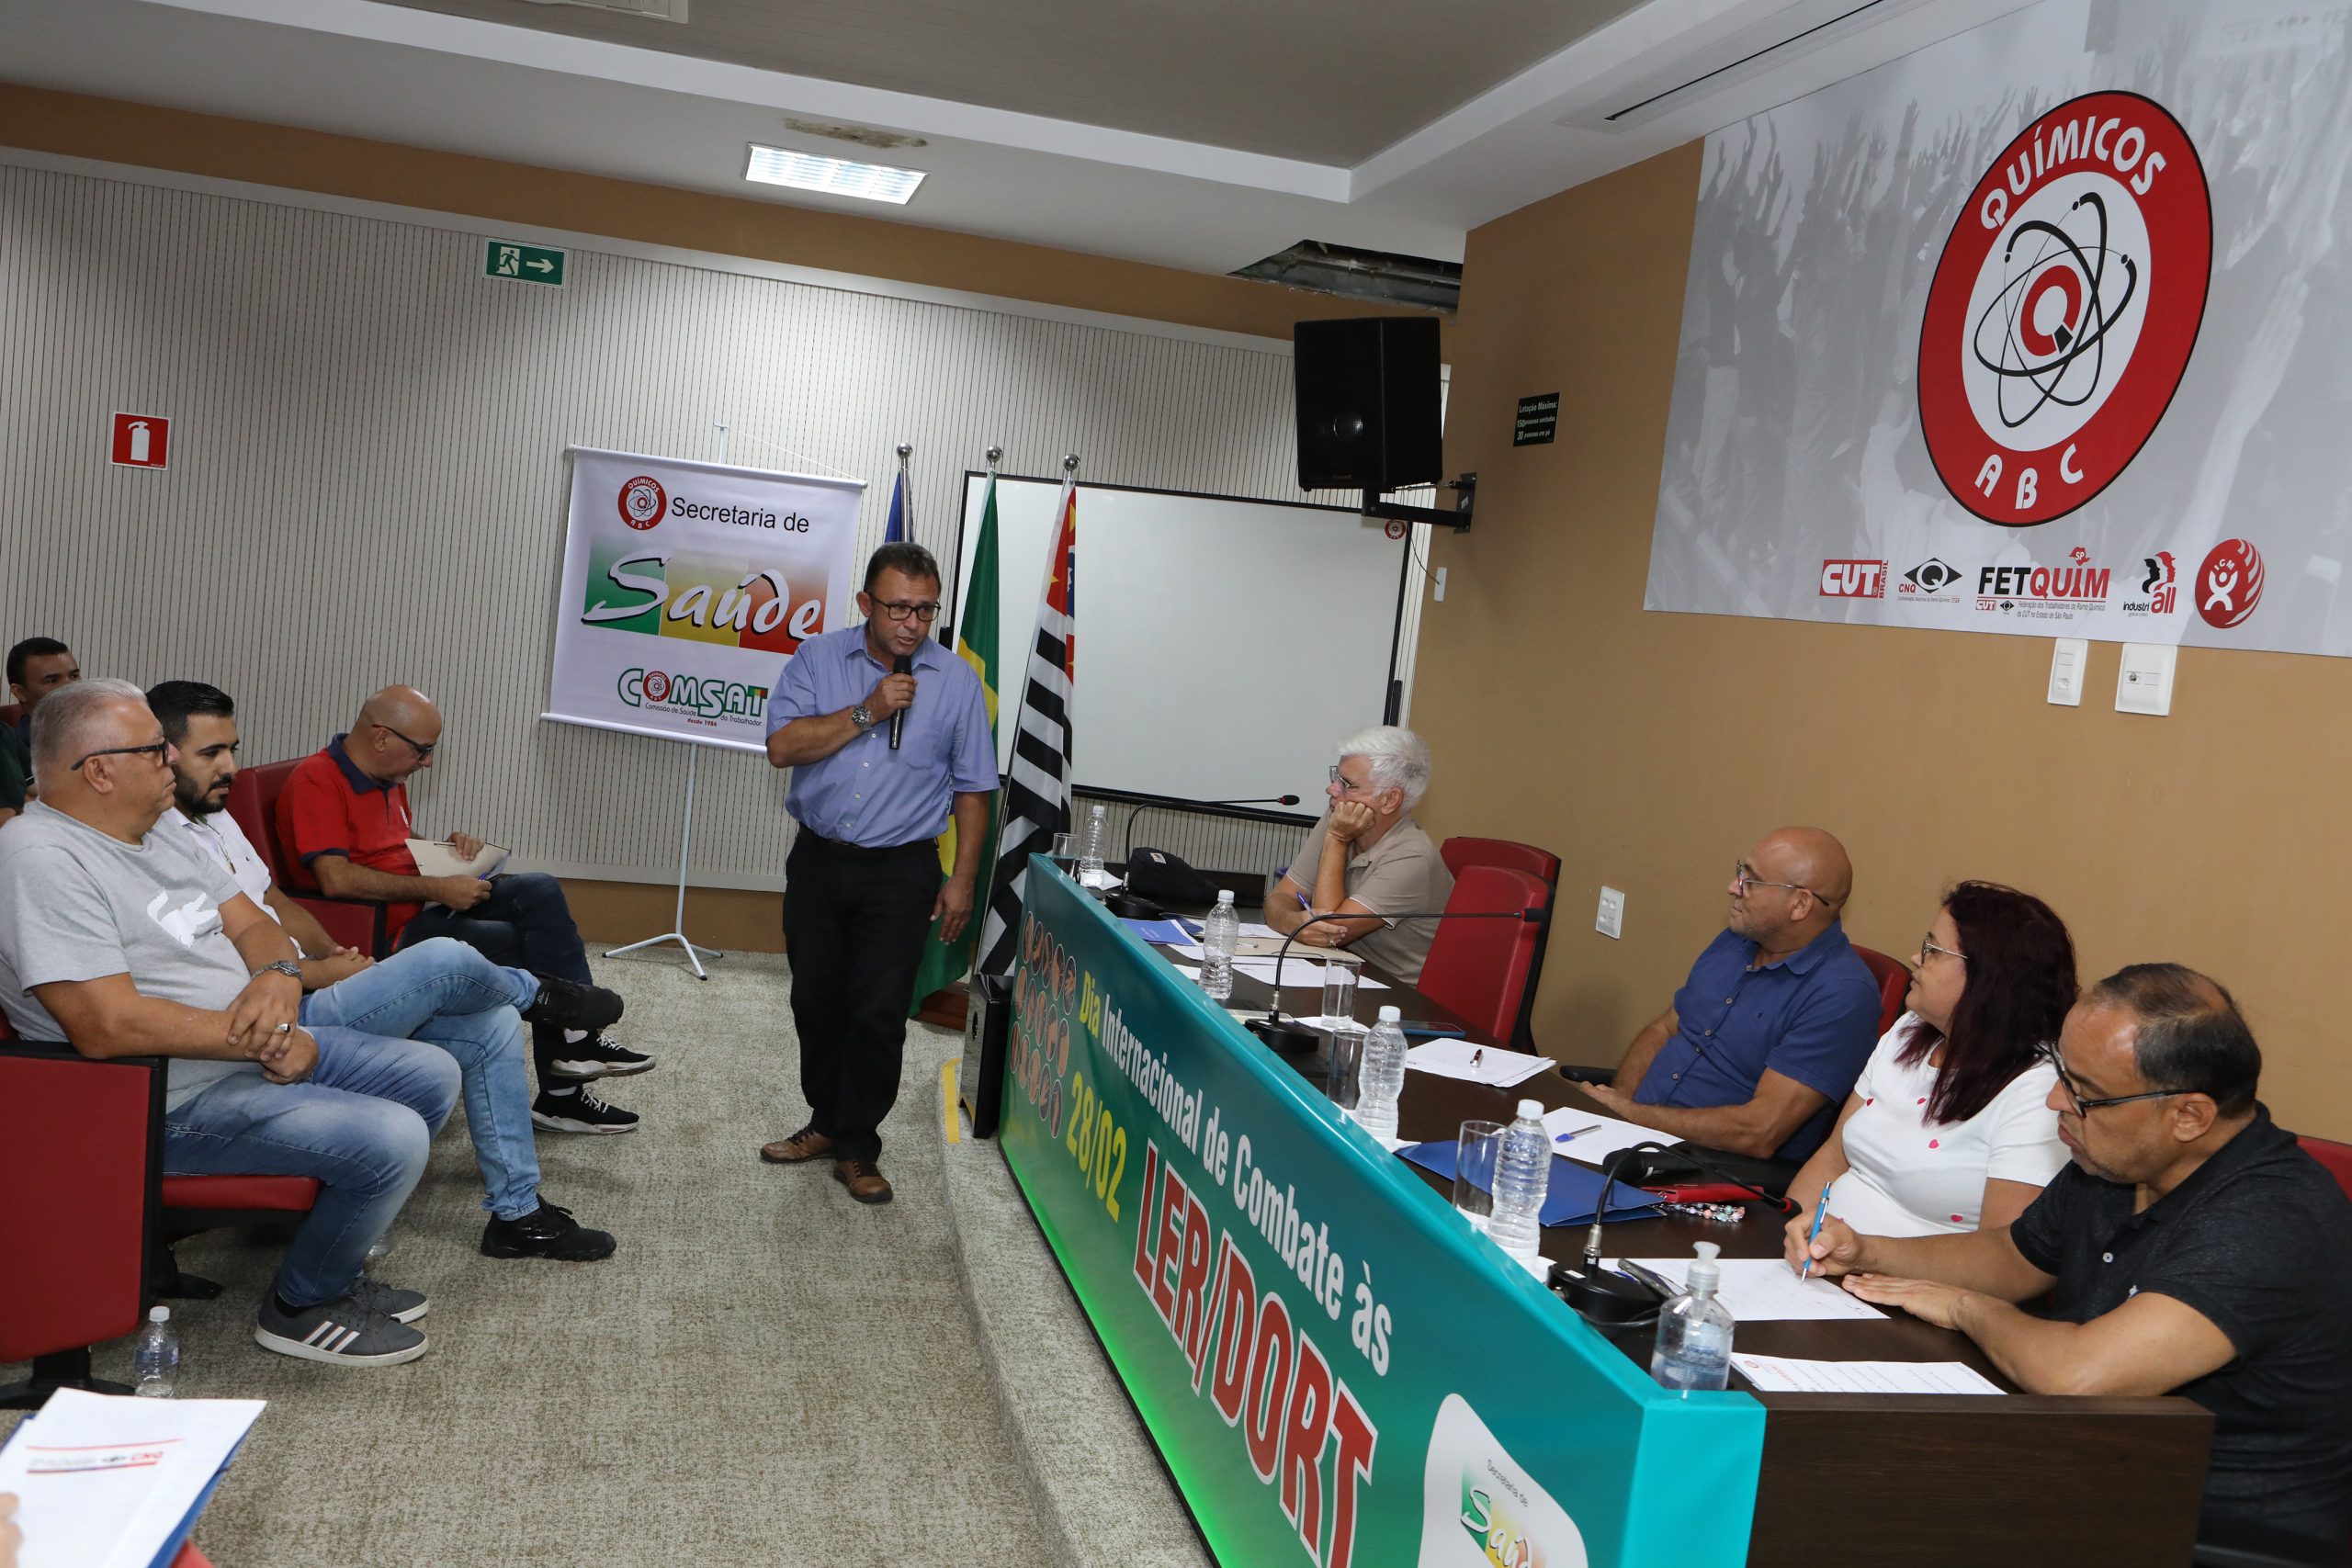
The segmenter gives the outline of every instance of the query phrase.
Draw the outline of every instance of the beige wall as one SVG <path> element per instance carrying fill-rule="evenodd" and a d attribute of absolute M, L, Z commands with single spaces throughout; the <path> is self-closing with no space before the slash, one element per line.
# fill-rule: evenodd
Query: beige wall
<path fill-rule="evenodd" d="M 1650 613 L 1642 607 L 1700 161 L 1696 143 L 1498 220 L 1469 237 L 1464 306 L 1454 326 L 1448 467 L 1479 472 L 1478 521 L 1468 536 L 1439 536 L 1432 564 L 1450 568 L 1447 598 L 1426 610 L 1414 716 L 1438 754 L 1439 780 L 1422 814 L 1432 831 L 1528 839 L 1562 854 L 1561 911 L 1534 1019 L 1539 1042 L 1562 1059 L 1612 1063 L 1638 1026 L 1657 1013 L 1723 915 L 1729 866 L 1761 832 L 1784 822 L 1818 822 L 1842 836 L 1859 868 L 1848 928 L 1857 942 L 1907 956 L 1947 881 L 1989 876 L 2044 896 L 2071 924 L 2086 979 L 2134 960 L 2178 959 L 2232 986 L 2266 1047 L 2265 1100 L 2290 1128 L 2352 1140 L 2352 1071 L 2346 1067 L 2341 977 L 2352 964 L 2343 782 L 2352 772 L 2352 661 L 2185 648 L 2170 718 L 2112 712 L 2118 647 L 2095 642 L 2082 708 L 2043 702 L 2051 648 L 2041 639 Z M 1513 450 L 1508 438 L 1517 397 L 1562 393 L 1557 444 Z M 1623 942 L 1590 929 L 1602 883 L 1628 894 Z"/>

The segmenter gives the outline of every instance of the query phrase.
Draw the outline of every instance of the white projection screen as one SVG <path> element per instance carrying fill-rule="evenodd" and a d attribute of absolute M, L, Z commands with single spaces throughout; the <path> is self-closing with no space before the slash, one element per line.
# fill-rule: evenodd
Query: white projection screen
<path fill-rule="evenodd" d="M 1298 794 L 1303 815 L 1318 809 L 1333 741 L 1352 729 L 1382 721 L 1396 647 L 1408 545 L 1351 509 L 1080 483 L 1078 491 L 1073 773 L 1079 790 L 1203 800 Z M 1008 760 L 1035 628 L 1058 481 L 1001 477 L 998 482 L 1001 615 L 999 761 Z M 988 478 L 967 474 L 954 592 L 961 616 Z"/>

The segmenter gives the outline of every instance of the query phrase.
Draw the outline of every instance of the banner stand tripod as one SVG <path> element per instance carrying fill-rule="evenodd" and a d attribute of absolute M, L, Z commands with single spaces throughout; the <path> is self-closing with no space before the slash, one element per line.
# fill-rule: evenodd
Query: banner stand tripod
<path fill-rule="evenodd" d="M 701 745 L 688 740 L 689 761 L 682 824 L 673 927 L 666 932 L 605 952 L 605 958 L 616 957 L 669 942 L 676 942 L 684 951 L 696 979 L 707 981 L 709 977 L 700 960 L 706 954 L 715 961 L 725 956 L 722 951 L 695 945 L 684 932 L 684 911 L 687 887 L 692 826 Z M 718 434 L 717 462 L 725 462 L 728 429 L 726 423 L 715 423 Z"/>

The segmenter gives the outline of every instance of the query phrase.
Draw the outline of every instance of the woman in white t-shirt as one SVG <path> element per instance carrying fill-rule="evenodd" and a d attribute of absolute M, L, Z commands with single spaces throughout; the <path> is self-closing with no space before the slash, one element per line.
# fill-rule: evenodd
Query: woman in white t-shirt
<path fill-rule="evenodd" d="M 2039 898 L 1994 883 L 1964 882 L 1953 886 L 1914 959 L 1905 1014 L 1884 1034 L 1863 1069 L 1832 1134 L 1795 1177 L 1787 1195 L 1797 1207 L 1787 1227 L 1787 1257 L 1800 1268 L 1818 1197 L 1829 1186 L 1828 1211 L 1864 1235 L 1911 1236 L 2005 1226 L 2022 1213 L 2068 1159 L 2046 1100 L 2055 1077 L 2037 1051 L 2056 1037 L 2077 990 L 2073 945 L 2062 920 Z"/>

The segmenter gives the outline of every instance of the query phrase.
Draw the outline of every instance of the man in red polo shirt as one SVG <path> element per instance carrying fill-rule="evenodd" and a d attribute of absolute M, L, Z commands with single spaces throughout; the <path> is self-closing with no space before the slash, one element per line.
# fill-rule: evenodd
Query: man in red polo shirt
<path fill-rule="evenodd" d="M 447 935 L 474 947 L 497 963 L 584 984 L 593 983 L 585 951 L 559 881 L 543 874 L 424 877 L 407 844 L 413 830 L 404 780 L 433 765 L 444 722 L 435 704 L 413 687 L 394 685 L 368 698 L 351 729 L 298 765 L 285 784 L 277 806 L 278 837 L 291 858 L 288 879 L 300 890 L 387 902 L 387 926 L 396 945 Z M 605 1103 L 584 1087 L 584 1079 L 644 1072 L 655 1066 L 652 1056 L 623 1047 L 608 1034 L 534 1025 L 534 1052 L 540 1089 L 531 1112 L 537 1125 L 557 1131 L 605 1134 L 636 1130 L 638 1114 Z M 464 858 L 479 853 L 483 840 L 455 831 L 447 840 Z"/>

